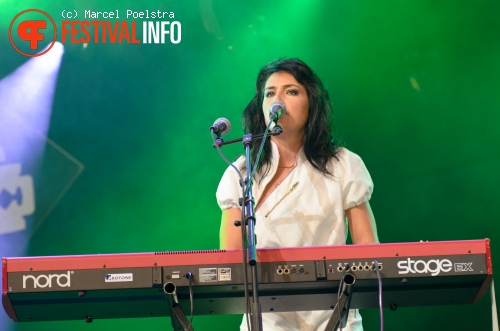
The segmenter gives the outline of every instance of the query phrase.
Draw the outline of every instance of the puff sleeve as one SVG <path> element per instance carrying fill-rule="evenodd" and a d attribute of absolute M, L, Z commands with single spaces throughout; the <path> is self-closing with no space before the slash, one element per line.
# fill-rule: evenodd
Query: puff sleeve
<path fill-rule="evenodd" d="M 240 208 L 239 199 L 242 195 L 242 189 L 239 183 L 240 178 L 236 171 L 233 167 L 229 166 L 224 173 L 219 183 L 216 193 L 216 197 L 219 207 L 223 210 L 231 208 Z M 242 169 L 245 161 L 245 157 L 240 157 L 233 165 L 238 169 Z M 246 175 L 243 172 L 242 176 Z"/>
<path fill-rule="evenodd" d="M 364 203 L 370 199 L 373 191 L 373 183 L 370 175 L 362 159 L 356 154 L 343 147 L 337 154 L 340 176 L 340 182 L 342 194 L 342 202 L 345 210 L 346 210 Z"/>

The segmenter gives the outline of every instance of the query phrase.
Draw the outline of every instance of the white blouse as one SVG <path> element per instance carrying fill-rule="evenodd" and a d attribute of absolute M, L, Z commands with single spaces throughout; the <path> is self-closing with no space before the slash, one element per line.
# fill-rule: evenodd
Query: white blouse
<path fill-rule="evenodd" d="M 327 176 L 317 170 L 308 162 L 301 148 L 298 155 L 297 166 L 267 198 L 255 213 L 256 221 L 255 231 L 259 248 L 334 245 L 345 244 L 347 231 L 345 217 L 345 211 L 369 200 L 373 190 L 373 184 L 370 176 L 361 158 L 345 148 L 341 148 L 336 155 L 338 159 L 332 158 L 327 167 L 334 176 Z M 219 184 L 216 195 L 220 209 L 240 208 L 238 201 L 242 194 L 242 190 L 239 184 L 239 176 L 232 167 L 228 167 Z M 255 176 L 252 192 L 257 206 L 264 189 L 276 172 L 279 159 L 278 147 L 272 142 L 272 150 L 271 169 L 261 182 L 259 176 Z M 236 168 L 241 169 L 245 167 L 245 157 L 241 156 L 235 163 Z M 241 174 L 245 178 L 245 168 Z"/>
<path fill-rule="evenodd" d="M 326 175 L 315 169 L 308 161 L 302 149 L 298 153 L 297 165 L 291 172 L 255 211 L 256 222 L 255 229 L 258 248 L 313 246 L 338 245 L 346 245 L 347 229 L 346 210 L 370 200 L 373 189 L 373 182 L 361 158 L 344 147 L 328 163 L 328 169 L 333 175 Z M 331 311 L 316 311 L 312 312 L 263 313 L 264 330 L 323 330 L 331 315 Z M 238 201 L 242 194 L 242 190 L 239 184 L 239 177 L 234 168 L 228 167 L 219 184 L 216 195 L 220 209 L 240 208 Z M 265 188 L 276 172 L 279 159 L 278 147 L 271 141 L 272 149 L 271 167 L 268 174 L 262 179 L 256 174 L 252 190 L 256 207 Z M 350 326 L 342 329 L 345 331 L 362 330 L 360 314 L 353 310 L 350 314 Z M 245 179 L 245 157 L 241 156 L 234 164 L 241 172 Z M 242 330 L 246 330 L 246 320 L 242 324 Z"/>

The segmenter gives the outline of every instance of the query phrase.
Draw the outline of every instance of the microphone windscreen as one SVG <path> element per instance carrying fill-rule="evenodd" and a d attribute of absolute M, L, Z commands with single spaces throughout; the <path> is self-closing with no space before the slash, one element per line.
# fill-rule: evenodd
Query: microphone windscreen
<path fill-rule="evenodd" d="M 225 118 L 218 118 L 214 123 L 212 127 L 210 128 L 215 132 L 213 133 L 217 133 L 221 135 L 229 133 L 231 128 L 231 124 L 229 120 Z"/>
<path fill-rule="evenodd" d="M 286 114 L 286 107 L 284 103 L 280 101 L 274 101 L 270 106 L 269 110 L 271 117 L 274 113 L 276 116 L 276 120 L 285 114 Z"/>

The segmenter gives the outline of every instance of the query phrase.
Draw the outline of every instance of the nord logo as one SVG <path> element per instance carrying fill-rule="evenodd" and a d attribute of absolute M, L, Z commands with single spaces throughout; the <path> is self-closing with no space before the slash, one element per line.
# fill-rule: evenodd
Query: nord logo
<path fill-rule="evenodd" d="M 71 272 L 69 271 L 65 274 L 54 274 L 33 276 L 34 275 L 23 275 L 23 289 L 25 289 L 29 286 L 35 289 L 38 288 L 45 288 L 47 287 L 52 288 L 52 286 L 67 287 L 71 286 L 70 282 L 70 278 Z"/>

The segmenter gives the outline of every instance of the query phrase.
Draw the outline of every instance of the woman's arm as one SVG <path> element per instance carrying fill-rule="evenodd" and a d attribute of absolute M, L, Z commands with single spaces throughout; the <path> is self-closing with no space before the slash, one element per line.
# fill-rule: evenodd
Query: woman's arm
<path fill-rule="evenodd" d="M 354 244 L 366 244 L 379 243 L 376 226 L 375 219 L 368 201 L 351 209 L 346 210 L 346 215 L 348 219 L 351 236 L 352 240 Z"/>
<path fill-rule="evenodd" d="M 220 231 L 220 249 L 242 249 L 242 240 L 241 227 L 234 226 L 234 221 L 238 220 L 243 222 L 241 219 L 241 210 L 238 208 L 230 208 L 222 211 L 222 215 Z"/>

